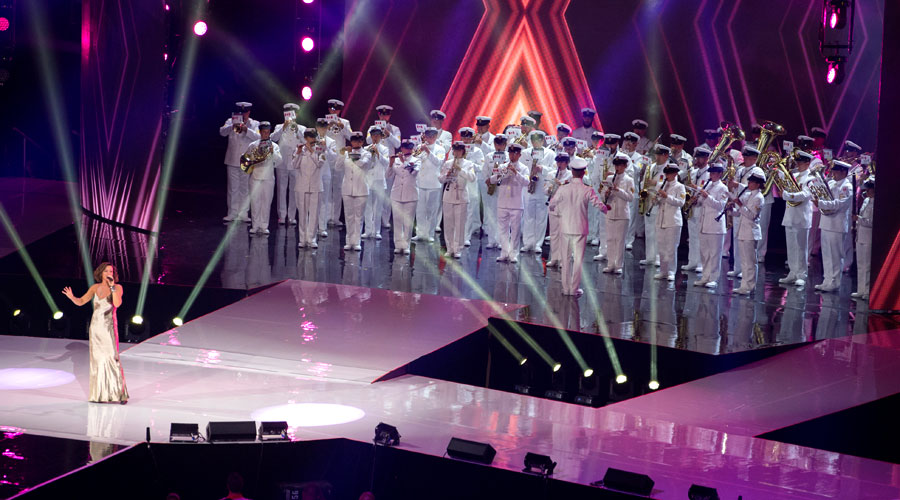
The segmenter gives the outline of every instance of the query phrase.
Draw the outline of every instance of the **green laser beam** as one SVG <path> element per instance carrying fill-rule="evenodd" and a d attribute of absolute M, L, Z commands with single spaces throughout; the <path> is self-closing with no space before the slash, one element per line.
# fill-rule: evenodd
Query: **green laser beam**
<path fill-rule="evenodd" d="M 42 89 L 46 99 L 53 137 L 66 185 L 66 191 L 75 229 L 78 246 L 88 285 L 92 284 L 92 269 L 89 252 L 82 225 L 80 200 L 77 190 L 78 182 L 75 175 L 73 155 L 67 132 L 67 119 L 62 99 L 56 62 L 48 45 L 48 31 L 43 2 L 34 0 L 25 3 L 29 12 L 30 27 L 35 35 L 35 41 L 40 71 Z"/>
<path fill-rule="evenodd" d="M 177 316 L 179 318 L 185 319 L 190 308 L 196 299 L 209 277 L 221 258 L 227 245 L 238 230 L 238 228 L 243 226 L 239 219 L 236 219 L 229 224 L 225 235 L 218 245 L 212 257 L 208 263 Z"/>
<path fill-rule="evenodd" d="M 4 227 L 30 274 L 32 278 L 37 284 L 41 293 L 50 309 L 54 313 L 59 310 L 44 282 L 37 270 L 26 248 L 14 227 L 4 207 L 0 203 L 0 218 Z"/>

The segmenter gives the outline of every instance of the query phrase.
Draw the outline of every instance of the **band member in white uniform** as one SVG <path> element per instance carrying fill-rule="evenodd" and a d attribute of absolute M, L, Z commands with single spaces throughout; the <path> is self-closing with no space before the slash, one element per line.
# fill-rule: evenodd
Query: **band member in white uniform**
<path fill-rule="evenodd" d="M 567 124 L 563 123 L 559 123 L 556 128 L 556 132 L 557 132 L 552 145 L 550 145 L 551 149 L 558 153 L 564 150 L 562 144 L 565 138 L 570 137 L 572 133 L 572 128 Z"/>
<path fill-rule="evenodd" d="M 600 192 L 602 181 L 606 180 L 615 170 L 612 160 L 619 152 L 619 143 L 622 137 L 617 134 L 605 134 L 604 141 L 604 148 L 607 152 L 605 162 L 595 153 L 595 163 L 601 163 L 596 168 L 596 177 L 590 177 L 590 184 Z M 609 237 L 607 231 L 607 213 L 589 207 L 589 216 L 594 212 L 597 222 L 598 252 L 593 258 L 594 261 L 606 260 L 607 254 Z M 630 161 L 626 162 L 626 170 L 631 162 Z M 592 240 L 591 245 L 595 244 Z"/>
<path fill-rule="evenodd" d="M 544 146 L 545 136 L 543 132 L 535 130 L 530 135 L 532 146 L 523 152 L 521 162 L 529 172 L 529 184 L 524 194 L 525 204 L 522 227 L 522 252 L 530 252 L 541 253 L 548 222 L 548 199 L 544 185 L 545 179 L 555 168 L 555 154 Z"/>
<path fill-rule="evenodd" d="M 550 213 L 558 215 L 563 242 L 562 263 L 562 294 L 567 295 L 573 295 L 577 297 L 583 294 L 583 290 L 579 287 L 582 277 L 583 258 L 588 229 L 587 210 L 588 203 L 606 210 L 595 189 L 584 184 L 582 180 L 586 170 L 586 165 L 580 165 L 572 168 L 573 179 L 560 187 L 550 200 Z"/>
<path fill-rule="evenodd" d="M 761 237 L 761 232 L 759 224 L 759 215 L 764 202 L 764 198 L 759 189 L 765 184 L 765 177 L 754 172 L 747 179 L 747 189 L 739 198 L 734 201 L 735 217 L 735 232 L 737 243 L 740 247 L 738 252 L 742 257 L 741 281 L 740 287 L 733 290 L 735 294 L 750 295 L 755 289 L 757 277 L 757 268 L 756 249 L 757 243 Z"/>
<path fill-rule="evenodd" d="M 347 146 L 352 130 L 349 121 L 340 117 L 344 107 L 344 102 L 337 99 L 328 99 L 329 115 L 335 115 L 335 119 L 329 121 L 326 137 L 331 138 L 334 142 L 335 151 L 340 151 Z M 331 176 L 331 184 L 332 188 L 330 200 L 331 204 L 329 208 L 330 218 L 328 224 L 334 226 L 341 226 L 340 217 L 342 205 L 343 180 L 344 170 L 336 165 L 341 161 L 337 160 Z"/>
<path fill-rule="evenodd" d="M 373 159 L 371 153 L 363 148 L 364 135 L 361 131 L 351 133 L 350 146 L 343 148 L 336 162 L 336 168 L 343 171 L 341 186 L 342 199 L 344 207 L 346 227 L 346 238 L 344 250 L 349 251 L 361 251 L 361 230 L 363 213 L 368 196 L 368 186 L 366 182 L 366 174 L 373 164 Z"/>
<path fill-rule="evenodd" d="M 743 165 L 737 169 L 736 178 L 732 180 L 729 185 L 732 195 L 732 199 L 737 199 L 743 194 L 749 190 L 748 183 L 749 176 L 755 175 L 765 178 L 765 174 L 760 167 L 756 167 L 755 164 L 759 156 L 759 152 L 756 148 L 749 146 L 745 146 L 741 152 L 743 159 Z M 733 268 L 727 273 L 727 276 L 741 278 L 743 257 L 740 252 L 743 247 L 738 244 L 737 227 L 733 227 L 731 231 L 734 244 L 731 246 L 734 259 Z M 737 221 L 735 218 L 733 226 L 736 226 Z M 753 254 L 756 255 L 755 248 Z"/>
<path fill-rule="evenodd" d="M 484 208 L 484 214 L 482 214 L 482 204 L 486 203 L 486 192 L 487 186 L 485 180 L 484 171 L 488 157 L 494 152 L 494 135 L 489 131 L 491 118 L 486 116 L 478 116 L 476 119 L 476 126 L 474 140 L 474 145 L 481 149 L 483 157 L 481 165 L 481 170 L 476 170 L 477 180 L 475 188 L 478 190 L 479 204 L 475 207 L 478 217 L 473 227 L 472 232 L 467 235 L 467 241 L 477 234 L 483 235 L 487 233 L 487 229 L 488 211 L 486 205 Z"/>
<path fill-rule="evenodd" d="M 555 159 L 556 167 L 547 177 L 545 184 L 545 191 L 550 201 L 560 187 L 569 182 L 572 178 L 572 174 L 569 168 L 570 158 L 568 154 L 564 152 L 557 153 Z M 562 236 L 560 218 L 559 212 L 549 211 L 549 221 L 550 251 L 549 258 L 546 264 L 548 268 L 560 266 L 562 261 L 564 240 Z"/>
<path fill-rule="evenodd" d="M 229 139 L 224 161 L 227 175 L 227 199 L 228 211 L 223 220 L 229 222 L 235 219 L 239 219 L 245 222 L 251 222 L 248 216 L 249 202 L 249 177 L 240 169 L 240 158 L 251 143 L 259 139 L 259 122 L 250 118 L 251 102 L 236 102 L 237 109 L 229 119 L 220 128 L 220 135 Z"/>
<path fill-rule="evenodd" d="M 465 158 L 466 152 L 466 145 L 462 142 L 457 142 L 452 145 L 451 158 L 444 162 L 439 177 L 440 182 L 444 185 L 443 200 L 443 206 L 445 230 L 443 233 L 447 248 L 445 256 L 460 259 L 465 239 L 465 228 L 469 196 L 466 185 L 476 182 L 476 178 L 473 163 Z"/>
<path fill-rule="evenodd" d="M 625 154 L 629 156 L 630 162 L 628 173 L 634 180 L 636 190 L 640 189 L 639 183 L 643 170 L 644 158 L 647 158 L 636 149 L 640 136 L 634 132 L 626 132 L 623 136 L 623 147 Z M 635 196 L 631 204 L 631 218 L 625 239 L 626 250 L 632 250 L 634 241 L 637 236 L 643 237 L 644 231 L 643 218 L 638 216 L 638 209 L 639 197 Z"/>
<path fill-rule="evenodd" d="M 432 110 L 429 115 L 430 116 L 431 126 L 437 130 L 437 143 L 441 146 L 444 151 L 449 151 L 452 144 L 452 133 L 443 129 L 443 123 L 446 118 L 446 114 L 440 110 Z"/>
<path fill-rule="evenodd" d="M 277 124 L 271 136 L 272 140 L 276 142 L 283 153 L 283 162 L 275 166 L 276 192 L 278 224 L 297 224 L 297 212 L 296 199 L 294 195 L 294 187 L 296 180 L 296 173 L 292 164 L 292 155 L 304 142 L 303 135 L 306 127 L 297 123 L 296 118 L 296 113 L 299 109 L 299 105 L 292 103 L 287 103 L 283 105 L 284 122 Z"/>
<path fill-rule="evenodd" d="M 480 146 L 475 143 L 475 130 L 469 127 L 464 127 L 459 130 L 461 139 L 465 146 L 466 151 L 465 158 L 472 163 L 476 181 L 466 183 L 466 190 L 468 194 L 467 212 L 464 233 L 464 246 L 471 246 L 471 235 L 481 228 L 481 197 L 479 187 L 484 184 L 477 181 L 483 178 L 482 173 L 484 162 L 484 154 Z"/>
<path fill-rule="evenodd" d="M 484 186 L 482 191 L 483 221 L 484 230 L 487 234 L 487 240 L 486 249 L 500 249 L 499 230 L 497 219 L 497 199 L 496 187 L 492 188 L 488 186 L 493 175 L 499 172 L 502 165 L 508 162 L 508 156 L 506 150 L 508 140 L 506 136 L 501 133 L 493 137 L 493 150 L 485 156 L 485 160 L 478 186 Z M 488 194 L 493 189 L 493 194 Z"/>
<path fill-rule="evenodd" d="M 377 119 L 385 122 L 383 129 L 383 142 L 389 151 L 389 156 L 394 156 L 400 147 L 401 133 L 399 127 L 390 123 L 393 110 L 392 106 L 388 105 L 380 105 L 376 107 Z M 389 199 L 383 201 L 382 220 L 381 222 L 383 227 L 390 228 L 392 205 Z M 386 193 L 391 193 L 393 178 L 386 178 Z"/>
<path fill-rule="evenodd" d="M 318 138 L 317 145 L 325 151 L 326 155 L 326 162 L 322 167 L 320 173 L 324 190 L 319 194 L 318 225 L 318 237 L 328 237 L 327 228 L 328 222 L 332 214 L 331 206 L 332 186 L 332 176 L 335 163 L 337 159 L 337 151 L 334 140 L 327 136 L 328 123 L 325 118 L 317 118 L 315 128 Z"/>
<path fill-rule="evenodd" d="M 413 154 L 421 161 L 419 173 L 417 177 L 418 199 L 416 210 L 416 233 L 412 241 L 434 243 L 435 229 L 441 207 L 441 199 L 443 186 L 438 179 L 441 167 L 447 155 L 443 147 L 437 143 L 438 131 L 433 127 L 429 127 L 422 135 L 422 143 Z"/>
<path fill-rule="evenodd" d="M 574 130 L 571 135 L 573 137 L 584 141 L 589 144 L 593 134 L 597 129 L 593 127 L 593 121 L 597 111 L 586 107 L 581 109 L 582 119 L 582 125 Z"/>
<path fill-rule="evenodd" d="M 670 160 L 676 163 L 679 168 L 679 182 L 683 181 L 686 177 L 687 173 L 693 163 L 693 157 L 684 150 L 684 146 L 687 140 L 683 135 L 675 134 L 671 134 L 670 137 L 671 142 L 670 147 L 671 149 Z"/>
<path fill-rule="evenodd" d="M 655 163 L 647 167 L 651 169 L 647 186 L 642 185 L 640 189 L 648 191 L 648 202 L 650 206 L 654 205 L 656 201 L 657 192 L 665 181 L 664 169 L 668 163 L 668 159 L 671 151 L 669 147 L 660 144 L 656 146 L 655 155 Z M 660 265 L 660 259 L 658 249 L 658 239 L 657 235 L 659 210 L 647 210 L 645 217 L 645 258 L 638 262 L 642 265 Z"/>
<path fill-rule="evenodd" d="M 708 167 L 709 181 L 695 194 L 700 197 L 694 211 L 694 218 L 699 219 L 699 249 L 703 273 L 700 279 L 694 282 L 694 286 L 704 286 L 708 288 L 713 288 L 717 286 L 720 273 L 724 241 L 726 233 L 726 222 L 724 217 L 719 215 L 723 212 L 729 199 L 729 190 L 721 180 L 724 172 L 724 164 L 718 163 Z"/>
<path fill-rule="evenodd" d="M 264 121 L 259 123 L 260 139 L 249 144 L 245 154 L 250 154 L 259 148 L 264 151 L 270 149 L 269 153 L 265 160 L 256 164 L 250 176 L 251 234 L 266 235 L 270 233 L 268 226 L 274 189 L 275 178 L 274 167 L 283 160 L 280 149 L 270 138 L 271 126 L 269 122 Z"/>
<path fill-rule="evenodd" d="M 323 146 L 317 145 L 318 133 L 312 129 L 306 129 L 303 135 L 305 143 L 295 147 L 290 161 L 292 165 L 291 169 L 295 176 L 294 190 L 291 194 L 295 197 L 295 206 L 299 209 L 298 230 L 298 248 L 317 248 L 317 232 L 319 203 L 318 199 L 323 189 L 321 174 L 328 161 L 326 156 L 332 154 L 327 152 Z"/>
<path fill-rule="evenodd" d="M 677 261 L 677 252 L 682 231 L 683 221 L 681 208 L 684 204 L 685 198 L 685 187 L 678 180 L 680 170 L 676 163 L 669 163 L 663 170 L 665 178 L 656 195 L 656 202 L 649 208 L 652 218 L 655 211 L 659 213 L 655 216 L 657 223 L 656 234 L 660 264 L 659 272 L 653 277 L 657 279 L 665 279 L 669 281 L 674 281 Z"/>
<path fill-rule="evenodd" d="M 522 217 L 524 209 L 524 199 L 523 194 L 528 184 L 528 169 L 519 162 L 523 150 L 519 144 L 511 144 L 508 148 L 509 161 L 500 167 L 499 172 L 491 174 L 491 182 L 497 185 L 495 194 L 497 198 L 497 216 L 501 253 L 497 260 L 499 262 L 506 262 L 517 263 L 519 251 L 518 242 L 520 237 Z"/>
<path fill-rule="evenodd" d="M 582 153 L 588 164 L 585 177 L 582 179 L 585 184 L 593 187 L 599 192 L 600 184 L 612 170 L 611 158 L 612 154 L 604 144 L 605 135 L 601 132 L 597 131 L 592 133 L 590 151 Z M 587 239 L 590 246 L 602 246 L 594 260 L 600 260 L 600 256 L 605 257 L 606 236 L 605 231 L 605 218 L 601 222 L 600 211 L 592 206 L 588 206 L 588 212 L 589 230 Z M 601 245 L 601 233 L 604 241 Z"/>
<path fill-rule="evenodd" d="M 694 149 L 693 161 L 695 165 L 691 166 L 687 174 L 686 188 L 695 202 L 691 217 L 687 220 L 689 252 L 687 264 L 680 268 L 685 271 L 703 272 L 700 253 L 701 240 L 700 235 L 700 229 L 701 221 L 699 205 L 696 204 L 699 199 L 697 189 L 705 189 L 709 182 L 708 167 L 708 160 L 711 152 L 704 144 Z"/>
<path fill-rule="evenodd" d="M 615 171 L 609 174 L 603 185 L 602 199 L 607 208 L 605 216 L 607 220 L 607 265 L 603 272 L 610 273 L 622 274 L 623 270 L 625 246 L 625 236 L 631 216 L 631 203 L 635 195 L 635 191 L 633 179 L 627 172 L 627 168 L 630 162 L 628 155 L 619 152 L 611 159 Z"/>
<path fill-rule="evenodd" d="M 813 203 L 819 208 L 820 214 L 821 243 L 824 279 L 822 283 L 814 287 L 818 290 L 825 292 L 834 292 L 840 289 L 843 265 L 843 242 L 844 234 L 849 231 L 850 211 L 853 196 L 851 183 L 847 177 L 850 165 L 842 161 L 834 160 L 831 169 L 833 179 L 827 182 L 834 199 L 830 201 L 813 197 Z"/>
<path fill-rule="evenodd" d="M 366 171 L 366 181 L 369 188 L 369 195 L 367 199 L 364 214 L 364 231 L 362 238 L 382 239 L 381 231 L 383 206 L 390 202 L 386 186 L 385 174 L 390 156 L 390 150 L 383 139 L 383 129 L 373 125 L 368 131 L 367 137 L 370 143 L 365 149 L 372 155 L 372 167 Z"/>
<path fill-rule="evenodd" d="M 399 155 L 391 158 L 391 163 L 386 176 L 393 179 L 391 194 L 393 225 L 394 253 L 410 254 L 410 243 L 418 195 L 416 183 L 416 178 L 419 172 L 421 161 L 412 155 L 414 144 L 411 140 L 402 140 Z"/>
<path fill-rule="evenodd" d="M 857 226 L 856 256 L 857 260 L 857 290 L 850 295 L 853 299 L 868 300 L 870 287 L 871 257 L 872 233 L 874 215 L 875 177 L 871 177 L 863 183 L 864 198 L 856 220 Z"/>
<path fill-rule="evenodd" d="M 809 236 L 812 220 L 812 211 L 811 194 L 808 187 L 810 163 L 812 159 L 812 155 L 804 151 L 798 151 L 796 160 L 797 170 L 792 175 L 802 190 L 795 192 L 782 191 L 781 196 L 786 202 L 784 214 L 782 224 L 785 230 L 789 272 L 784 278 L 779 279 L 779 283 L 800 286 L 805 286 L 808 275 Z M 789 204 L 794 202 L 796 206 Z"/>
<path fill-rule="evenodd" d="M 648 123 L 642 119 L 634 119 L 632 122 L 632 132 L 639 136 L 636 147 L 636 151 L 643 155 L 652 154 L 649 150 L 653 141 L 647 137 Z"/>

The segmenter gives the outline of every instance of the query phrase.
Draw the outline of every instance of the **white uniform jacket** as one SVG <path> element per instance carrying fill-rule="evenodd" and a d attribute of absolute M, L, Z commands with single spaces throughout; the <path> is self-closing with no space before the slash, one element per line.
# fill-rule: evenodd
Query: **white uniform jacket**
<path fill-rule="evenodd" d="M 220 129 L 220 135 L 228 138 L 228 144 L 225 156 L 224 164 L 229 166 L 240 167 L 240 156 L 245 153 L 252 142 L 260 139 L 260 135 L 258 131 L 259 122 L 250 118 L 246 131 L 239 134 L 234 132 L 231 118 L 230 117 Z"/>

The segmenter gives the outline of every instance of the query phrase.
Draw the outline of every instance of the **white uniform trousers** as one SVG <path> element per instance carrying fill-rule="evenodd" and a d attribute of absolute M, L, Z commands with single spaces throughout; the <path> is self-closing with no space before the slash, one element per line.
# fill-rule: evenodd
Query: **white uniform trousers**
<path fill-rule="evenodd" d="M 521 225 L 523 213 L 523 209 L 510 209 L 498 208 L 498 221 L 499 237 L 501 249 L 500 258 L 517 259 L 519 254 L 519 248 L 518 243 L 521 233 Z"/>
<path fill-rule="evenodd" d="M 737 235 L 737 231 L 732 228 L 729 232 L 731 233 L 733 240 L 731 251 L 733 256 L 734 261 L 732 270 L 738 273 L 742 273 L 742 256 L 741 251 L 743 248 L 739 243 Z M 737 225 L 740 219 L 739 217 L 734 217 L 734 224 Z"/>
<path fill-rule="evenodd" d="M 415 201 L 405 202 L 391 201 L 393 222 L 392 225 L 393 236 L 395 249 L 405 250 L 410 248 L 410 243 L 417 202 Z"/>
<path fill-rule="evenodd" d="M 857 261 L 857 293 L 868 296 L 870 288 L 871 256 L 872 228 L 859 225 L 857 229 L 856 255 Z"/>
<path fill-rule="evenodd" d="M 331 199 L 331 210 L 329 214 L 331 220 L 335 222 L 339 221 L 341 213 L 343 195 L 342 194 L 342 182 L 344 174 L 343 170 L 334 171 L 333 169 L 331 179 L 332 192 Z"/>
<path fill-rule="evenodd" d="M 843 271 L 848 271 L 853 263 L 854 255 L 854 248 L 853 235 L 852 231 L 848 231 L 848 232 L 844 234 L 843 245 Z"/>
<path fill-rule="evenodd" d="M 464 246 L 465 236 L 465 227 L 468 203 L 444 203 L 442 209 L 443 213 L 444 227 L 443 235 L 446 243 L 447 251 L 451 253 L 457 253 L 461 252 Z"/>
<path fill-rule="evenodd" d="M 345 245 L 360 246 L 362 220 L 364 210 L 368 196 L 342 196 L 344 211 L 346 235 Z"/>
<path fill-rule="evenodd" d="M 441 207 L 443 203 L 443 194 L 438 199 L 438 206 L 435 213 L 436 213 L 433 226 L 434 230 L 439 232 L 441 229 L 441 225 L 443 218 L 443 213 Z"/>
<path fill-rule="evenodd" d="M 275 168 L 277 209 L 278 219 L 286 221 L 296 220 L 297 216 L 297 211 L 296 198 L 294 195 L 294 187 L 298 174 L 298 170 L 290 170 L 282 168 Z"/>
<path fill-rule="evenodd" d="M 332 182 L 331 184 L 332 175 L 330 167 L 322 167 L 321 171 L 323 187 L 323 191 L 319 193 L 318 227 L 320 231 L 327 231 L 327 223 L 332 213 Z"/>
<path fill-rule="evenodd" d="M 321 193 L 315 192 L 310 193 L 300 192 L 295 192 L 294 195 L 296 205 L 299 211 L 298 224 L 298 241 L 307 245 L 316 242 L 317 229 L 318 223 L 319 197 Z"/>
<path fill-rule="evenodd" d="M 475 189 L 473 194 L 468 192 L 467 215 L 464 234 L 464 240 L 469 240 L 474 232 L 481 228 L 481 203 L 480 190 Z"/>
<path fill-rule="evenodd" d="M 586 235 L 580 234 L 563 234 L 562 237 L 564 248 L 562 252 L 562 293 L 565 295 L 573 295 L 581 283 L 584 252 L 586 243 Z"/>
<path fill-rule="evenodd" d="M 658 207 L 654 207 L 653 210 L 649 216 L 643 216 L 645 219 L 644 223 L 645 237 L 645 258 L 650 264 L 659 261 L 658 250 L 657 224 L 658 214 Z"/>
<path fill-rule="evenodd" d="M 394 176 L 386 179 L 386 186 L 385 192 L 387 197 L 383 200 L 383 204 L 381 220 L 381 226 L 389 226 L 391 221 L 392 208 L 392 204 L 389 196 L 392 190 L 394 180 Z"/>
<path fill-rule="evenodd" d="M 594 205 L 589 205 L 587 214 L 588 216 L 588 226 L 589 228 L 587 238 L 589 242 L 592 240 L 600 238 L 599 218 L 600 210 L 593 206 Z"/>
<path fill-rule="evenodd" d="M 227 193 L 228 217 L 233 218 L 247 218 L 249 203 L 249 184 L 250 176 L 242 171 L 240 167 L 232 166 L 226 166 L 227 174 Z"/>
<path fill-rule="evenodd" d="M 699 236 L 699 247 L 701 263 L 703 268 L 703 273 L 701 278 L 701 282 L 717 282 L 720 276 L 721 264 L 725 234 L 711 234 L 701 233 Z"/>
<path fill-rule="evenodd" d="M 417 188 L 418 194 L 418 200 L 416 208 L 416 236 L 420 238 L 434 238 L 435 229 L 440 211 L 441 200 L 443 193 L 443 188 L 426 189 L 422 188 Z"/>
<path fill-rule="evenodd" d="M 657 228 L 656 234 L 660 264 L 660 273 L 665 277 L 676 271 L 677 257 L 677 251 L 683 226 L 675 226 L 666 228 Z"/>
<path fill-rule="evenodd" d="M 483 226 L 484 230 L 488 235 L 488 244 L 494 246 L 499 245 L 498 233 L 499 233 L 497 221 L 497 202 L 498 194 L 495 192 L 494 196 L 487 195 L 487 186 L 481 181 L 479 188 L 481 194 L 483 217 Z"/>
<path fill-rule="evenodd" d="M 268 229 L 272 200 L 274 193 L 275 182 L 274 179 L 264 180 L 251 179 L 250 180 L 251 222 L 252 229 Z"/>
<path fill-rule="evenodd" d="M 806 280 L 808 273 L 808 245 L 809 229 L 805 228 L 785 227 L 786 243 L 788 258 L 789 275 L 797 279 L 801 279 Z"/>
<path fill-rule="evenodd" d="M 563 255 L 563 248 L 564 242 L 560 228 L 560 219 L 558 215 L 550 214 L 549 219 L 550 247 L 550 254 L 549 261 L 555 262 L 557 265 L 561 263 Z"/>
<path fill-rule="evenodd" d="M 757 277 L 757 269 L 756 248 L 759 240 L 738 240 L 739 253 L 743 256 L 742 258 L 740 271 L 742 276 L 739 288 L 743 290 L 750 290 L 751 292 L 755 289 Z"/>
<path fill-rule="evenodd" d="M 607 218 L 606 214 L 600 212 L 597 217 L 598 229 L 598 249 L 597 256 L 606 256 L 608 251 Z M 594 207 L 590 205 L 589 209 Z"/>
<path fill-rule="evenodd" d="M 374 237 L 377 234 L 381 234 L 381 228 L 384 204 L 389 204 L 390 201 L 387 192 L 380 186 L 370 188 L 369 193 L 364 212 L 364 234 Z"/>
<path fill-rule="evenodd" d="M 526 198 L 522 226 L 522 237 L 523 245 L 529 252 L 533 249 L 542 247 L 547 228 L 548 220 L 548 208 L 547 201 L 545 196 L 529 196 Z"/>
<path fill-rule="evenodd" d="M 607 219 L 606 231 L 607 233 L 607 267 L 614 269 L 622 269 L 624 263 L 625 241 L 626 232 L 629 226 L 630 219 Z"/>
<path fill-rule="evenodd" d="M 643 236 L 645 232 L 644 221 L 645 223 L 643 216 L 638 212 L 639 196 L 635 196 L 631 204 L 631 209 L 632 217 L 629 224 L 625 242 L 628 245 L 633 245 L 635 238 L 639 236 Z"/>
<path fill-rule="evenodd" d="M 823 285 L 827 288 L 832 289 L 836 289 L 840 287 L 842 275 L 843 249 L 843 243 L 844 233 L 824 230 L 821 230 L 821 246 L 824 278 Z"/>
<path fill-rule="evenodd" d="M 761 207 L 759 214 L 759 222 L 761 230 L 761 238 L 758 242 L 757 247 L 757 258 L 758 262 L 764 262 L 767 251 L 768 238 L 768 234 L 771 218 L 773 204 L 764 204 Z"/>
<path fill-rule="evenodd" d="M 696 207 L 692 218 L 687 219 L 688 239 L 689 249 L 687 266 L 691 269 L 701 265 L 701 253 L 700 248 L 701 244 L 700 229 L 702 215 L 699 207 Z"/>

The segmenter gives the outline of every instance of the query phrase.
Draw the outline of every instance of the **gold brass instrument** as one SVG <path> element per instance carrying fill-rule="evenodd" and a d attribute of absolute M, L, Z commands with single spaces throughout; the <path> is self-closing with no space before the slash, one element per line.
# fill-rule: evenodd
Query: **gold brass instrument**
<path fill-rule="evenodd" d="M 460 158 L 454 158 L 452 166 L 445 180 L 446 180 L 445 187 L 445 191 L 449 191 L 452 183 L 453 185 L 456 181 L 460 168 L 459 164 Z"/>
<path fill-rule="evenodd" d="M 736 125 L 726 121 L 722 121 L 720 125 L 723 130 L 723 132 L 719 142 L 710 155 L 708 160 L 709 164 L 714 163 L 722 154 L 726 154 L 728 156 L 727 161 L 733 164 L 733 159 L 727 152 L 733 142 L 738 141 L 743 141 L 745 138 L 745 133 L 738 127 Z"/>
<path fill-rule="evenodd" d="M 527 138 L 527 134 L 524 133 L 513 143 L 521 145 L 524 149 L 528 147 Z"/>
<path fill-rule="evenodd" d="M 650 199 L 651 195 L 648 187 L 649 183 L 653 178 L 652 174 L 654 163 L 648 161 L 648 164 L 645 165 L 640 184 L 641 188 L 639 192 L 638 211 L 640 215 L 646 215 L 648 210 L 650 207 Z M 650 145 L 648 152 L 653 151 L 663 134 L 660 134 Z"/>
<path fill-rule="evenodd" d="M 236 133 L 240 133 L 243 123 L 243 117 L 238 115 L 238 116 L 232 116 L 233 130 Z M 235 118 L 238 118 L 236 117 L 240 116 L 240 117 L 242 121 L 240 122 L 235 122 Z"/>
<path fill-rule="evenodd" d="M 536 190 L 539 177 L 542 172 L 542 168 L 539 164 L 537 158 L 532 158 L 532 164 L 531 169 L 529 175 L 529 183 L 527 188 L 528 194 L 534 194 Z"/>
<path fill-rule="evenodd" d="M 499 170 L 497 166 L 497 157 L 494 157 L 493 165 L 491 175 L 487 175 L 485 178 L 485 182 L 487 186 L 487 193 L 489 196 L 493 196 L 496 190 L 497 184 L 493 184 L 491 181 L 491 176 Z"/>
<path fill-rule="evenodd" d="M 248 174 L 252 173 L 256 165 L 267 160 L 272 153 L 273 149 L 270 141 L 263 141 L 252 150 L 249 152 L 242 155 L 240 159 L 240 167 L 242 171 Z"/>
<path fill-rule="evenodd" d="M 766 185 L 770 190 L 772 182 L 778 186 L 782 193 L 796 193 L 801 191 L 802 189 L 793 174 L 789 165 L 796 162 L 797 152 L 785 156 L 772 165 L 767 173 Z M 792 207 L 799 206 L 801 202 L 785 200 L 787 204 Z M 773 155 L 778 156 L 774 152 Z"/>
<path fill-rule="evenodd" d="M 603 203 L 609 208 L 609 201 L 614 188 L 616 187 L 616 181 L 618 176 L 618 172 L 614 173 L 612 181 L 610 186 L 608 187 L 604 197 Z"/>
<path fill-rule="evenodd" d="M 833 201 L 834 199 L 833 194 L 824 175 L 825 163 L 813 169 L 809 170 L 807 185 L 812 195 L 820 200 Z M 820 212 L 825 215 L 833 215 L 836 211 L 824 209 L 820 207 Z M 830 167 L 834 160 L 828 162 Z"/>
<path fill-rule="evenodd" d="M 760 137 L 756 148 L 761 152 L 756 164 L 766 173 L 766 181 L 761 191 L 764 197 L 769 194 L 773 185 L 777 185 L 781 192 L 795 193 L 802 190 L 791 172 L 790 164 L 796 160 L 796 156 L 790 154 L 783 157 L 773 151 L 768 151 L 769 147 L 776 138 L 786 134 L 783 126 L 774 122 L 766 120 L 761 124 Z M 788 205 L 794 207 L 798 206 L 801 202 L 787 201 Z"/>

